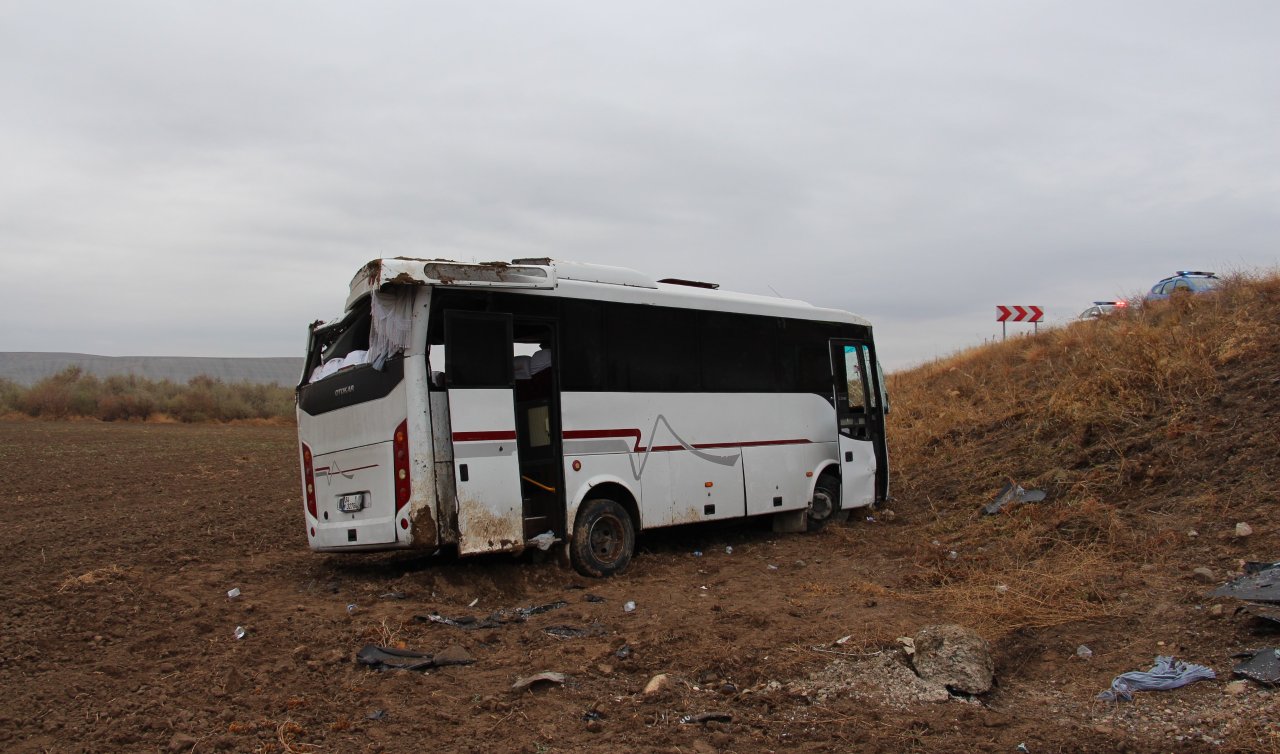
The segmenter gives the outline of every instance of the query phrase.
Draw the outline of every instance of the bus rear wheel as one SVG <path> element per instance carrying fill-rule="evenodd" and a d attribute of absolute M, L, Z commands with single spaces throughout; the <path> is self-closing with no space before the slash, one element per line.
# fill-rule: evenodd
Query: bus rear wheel
<path fill-rule="evenodd" d="M 807 527 L 809 531 L 818 531 L 838 516 L 840 496 L 840 479 L 830 474 L 823 474 L 815 485 L 814 493 L 807 512 Z"/>
<path fill-rule="evenodd" d="M 624 570 L 631 560 L 635 543 L 635 530 L 630 516 L 620 504 L 607 498 L 589 500 L 583 503 L 577 515 L 570 551 L 572 566 L 582 575 L 594 577 L 607 577 Z"/>

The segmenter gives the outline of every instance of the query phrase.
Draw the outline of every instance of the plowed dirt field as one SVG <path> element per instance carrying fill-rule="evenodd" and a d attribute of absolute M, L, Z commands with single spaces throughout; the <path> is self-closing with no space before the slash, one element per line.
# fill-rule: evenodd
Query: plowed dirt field
<path fill-rule="evenodd" d="M 933 544 L 924 530 L 937 514 L 925 501 L 901 499 L 885 510 L 812 534 L 775 535 L 765 522 L 652 532 L 641 537 L 638 555 L 626 574 L 607 580 L 586 580 L 551 559 L 493 557 L 458 561 L 419 555 L 325 556 L 305 547 L 293 427 L 0 421 L 0 459 L 7 470 L 0 621 L 0 749 L 11 752 L 73 752 L 772 751 L 1030 751 L 1276 751 L 1277 693 L 1255 685 L 1230 695 L 1230 653 L 1259 642 L 1228 607 L 1220 618 L 1184 566 L 1124 570 L 1100 588 L 1106 617 L 991 634 L 997 686 L 982 698 L 919 702 L 878 668 L 900 661 L 896 639 L 934 623 L 982 624 L 973 613 L 932 597 L 937 583 L 916 576 L 974 553 Z M 1118 672 L 1148 667 L 1156 654 L 1172 654 L 1216 668 L 1219 678 L 1119 706 L 1093 699 Z M 369 643 L 433 653 L 457 646 L 475 663 L 420 672 L 368 670 L 352 660 Z M 520 620 L 472 630 L 414 619 L 416 615 L 474 616 L 559 602 L 567 604 Z M 565 682 L 512 691 L 513 682 L 544 670 L 566 674 Z M 646 696 L 642 691 L 657 674 L 668 674 L 668 688 Z M 1092 647 L 1092 660 L 1075 656 L 1080 644 Z M 1222 551 L 1219 563 L 1249 553 Z M 700 722 L 681 718 L 719 712 Z"/>

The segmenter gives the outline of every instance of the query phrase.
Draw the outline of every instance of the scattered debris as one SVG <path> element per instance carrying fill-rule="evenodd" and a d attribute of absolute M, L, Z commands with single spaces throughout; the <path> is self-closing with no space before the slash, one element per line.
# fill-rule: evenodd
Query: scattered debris
<path fill-rule="evenodd" d="M 923 627 L 914 637 L 914 653 L 910 655 L 912 664 L 918 675 L 925 681 L 945 686 L 949 690 L 969 694 L 981 694 L 990 690 L 994 676 L 994 663 L 988 643 L 973 630 L 957 625 L 944 624 Z"/>
<path fill-rule="evenodd" d="M 627 601 L 623 607 L 624 612 L 629 613 L 635 611 L 637 606 L 635 601 Z"/>
<path fill-rule="evenodd" d="M 1217 678 L 1215 672 L 1206 666 L 1178 661 L 1170 656 L 1157 656 L 1153 667 L 1147 671 L 1131 671 L 1118 676 L 1113 680 L 1110 688 L 1098 694 L 1097 699 L 1107 701 L 1132 701 L 1134 691 L 1158 690 L 1167 690 L 1181 687 L 1197 681 Z"/>
<path fill-rule="evenodd" d="M 563 673 L 551 671 L 545 671 L 534 675 L 517 679 L 510 688 L 514 691 L 520 691 L 527 688 L 532 690 L 537 687 L 551 685 L 562 685 L 567 682 L 568 676 Z"/>
<path fill-rule="evenodd" d="M 529 539 L 527 544 L 532 545 L 543 551 L 547 551 L 557 540 L 554 531 L 548 531 L 543 533 Z"/>
<path fill-rule="evenodd" d="M 584 595 L 584 601 L 591 603 L 602 603 L 607 601 L 606 598 L 594 594 L 588 593 Z"/>
<path fill-rule="evenodd" d="M 434 655 L 368 644 L 357 653 L 355 660 L 357 664 L 364 665 L 374 670 L 425 670 L 438 667 L 473 664 L 475 660 L 462 647 L 452 646 Z"/>
<path fill-rule="evenodd" d="M 1280 624 L 1280 607 L 1267 605 L 1249 603 L 1240 608 L 1241 611 L 1257 619 L 1277 624 Z M 1221 607 L 1219 604 L 1214 607 Z"/>
<path fill-rule="evenodd" d="M 377 709 L 366 714 L 365 719 L 373 721 L 379 721 L 385 719 L 387 712 L 383 709 Z"/>
<path fill-rule="evenodd" d="M 592 635 L 593 631 L 586 629 L 565 625 L 557 625 L 544 628 L 543 633 L 560 639 L 579 638 Z"/>
<path fill-rule="evenodd" d="M 247 630 L 242 626 L 237 626 L 233 632 L 234 638 L 238 640 L 243 639 L 247 634 Z"/>
<path fill-rule="evenodd" d="M 425 615 L 414 616 L 415 621 L 443 624 L 467 630 L 494 628 L 511 623 L 525 622 L 529 617 L 565 607 L 568 603 L 562 600 L 556 602 L 524 608 L 508 609 L 500 609 L 481 619 L 470 616 L 462 616 L 455 618 L 445 617 L 434 611 Z"/>
<path fill-rule="evenodd" d="M 835 640 L 834 644 L 838 646 L 842 646 L 846 644 L 853 639 L 853 635 L 847 635 Z"/>
<path fill-rule="evenodd" d="M 582 715 L 583 722 L 600 721 L 605 720 L 605 716 L 597 710 L 592 709 L 587 711 Z"/>
<path fill-rule="evenodd" d="M 479 599 L 478 597 L 473 599 L 469 604 L 468 602 L 468 607 L 475 607 L 478 603 Z"/>
<path fill-rule="evenodd" d="M 643 694 L 647 696 L 651 696 L 662 692 L 672 687 L 673 682 L 667 674 L 663 673 L 654 676 L 649 680 L 643 690 Z"/>
<path fill-rule="evenodd" d="M 396 600 L 403 600 L 408 596 L 403 592 L 392 591 L 379 595 L 379 599 Z"/>
<path fill-rule="evenodd" d="M 702 557 L 703 554 L 701 550 L 694 550 L 691 554 L 695 557 Z"/>
<path fill-rule="evenodd" d="M 727 723 L 731 722 L 733 718 L 731 714 L 722 712 L 706 712 L 702 713 L 685 715 L 679 718 L 678 723 L 685 724 L 715 722 L 722 722 Z"/>
<path fill-rule="evenodd" d="M 1241 663 L 1233 668 L 1233 673 L 1267 685 L 1273 685 L 1280 684 L 1280 648 L 1272 647 L 1267 647 L 1256 651 L 1243 653 L 1233 656 L 1240 657 L 1250 657 L 1247 661 Z"/>
<path fill-rule="evenodd" d="M 1240 538 L 1244 538 L 1252 535 L 1253 531 L 1252 527 L 1248 523 L 1240 522 L 1236 524 L 1234 532 L 1235 537 Z"/>
<path fill-rule="evenodd" d="M 1223 596 L 1261 602 L 1280 602 L 1280 563 L 1263 564 L 1257 563 L 1246 563 L 1244 575 L 1214 590 L 1209 596 Z"/>
<path fill-rule="evenodd" d="M 565 607 L 568 603 L 564 601 L 555 601 L 555 602 L 524 608 L 516 609 L 514 612 L 522 619 L 526 619 L 529 617 L 559 609 Z"/>
<path fill-rule="evenodd" d="M 1010 480 L 1004 486 L 997 495 L 996 499 L 982 508 L 982 515 L 995 515 L 1011 504 L 1030 503 L 1043 501 L 1047 494 L 1042 490 L 1027 490 Z"/>
<path fill-rule="evenodd" d="M 1081 644 L 1076 651 L 1076 657 L 1087 660 L 1093 658 L 1093 651 L 1086 645 Z"/>
<path fill-rule="evenodd" d="M 351 603 L 346 606 L 346 611 L 349 615 L 353 614 L 357 611 L 358 607 L 356 603 Z"/>
<path fill-rule="evenodd" d="M 1214 583 L 1217 579 L 1212 569 L 1201 566 L 1203 567 L 1198 567 L 1193 570 L 1193 576 L 1198 582 L 1207 584 Z"/>
<path fill-rule="evenodd" d="M 625 644 L 614 652 L 615 657 L 622 660 L 629 658 L 633 653 L 633 649 L 629 644 Z"/>
<path fill-rule="evenodd" d="M 241 590 L 237 587 L 233 588 L 227 592 L 227 598 L 230 600 L 234 600 L 241 596 Z"/>
<path fill-rule="evenodd" d="M 726 554 L 730 554 L 730 556 L 733 552 L 733 550 L 732 546 L 726 546 L 725 551 Z"/>
<path fill-rule="evenodd" d="M 768 564 L 767 567 L 768 570 L 775 571 L 779 570 L 778 566 L 774 564 Z"/>

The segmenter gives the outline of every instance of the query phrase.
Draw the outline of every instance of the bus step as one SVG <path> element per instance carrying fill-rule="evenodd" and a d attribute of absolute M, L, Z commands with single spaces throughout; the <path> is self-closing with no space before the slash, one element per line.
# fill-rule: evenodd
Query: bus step
<path fill-rule="evenodd" d="M 549 516 L 525 516 L 523 520 L 524 526 L 524 532 L 526 539 L 534 537 L 551 529 Z"/>

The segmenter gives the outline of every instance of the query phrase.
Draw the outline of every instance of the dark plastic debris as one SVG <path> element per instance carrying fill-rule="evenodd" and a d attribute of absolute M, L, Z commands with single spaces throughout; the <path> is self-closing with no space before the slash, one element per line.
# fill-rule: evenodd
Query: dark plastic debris
<path fill-rule="evenodd" d="M 541 605 L 531 606 L 526 608 L 500 609 L 481 619 L 473 616 L 445 617 L 434 611 L 425 615 L 414 616 L 414 621 L 436 623 L 468 630 L 495 628 L 506 624 L 524 622 L 531 616 L 540 614 L 565 607 L 568 603 L 563 600 Z"/>
<path fill-rule="evenodd" d="M 557 625 L 544 628 L 542 632 L 557 638 L 580 638 L 589 635 L 589 631 L 585 629 L 564 625 Z"/>
<path fill-rule="evenodd" d="M 1251 572 L 1246 566 L 1246 574 L 1214 590 L 1210 596 L 1222 596 L 1260 602 L 1280 602 L 1280 564 L 1272 564 Z"/>
<path fill-rule="evenodd" d="M 385 719 L 387 712 L 383 709 L 377 709 L 366 714 L 365 718 L 372 721 L 379 721 Z"/>
<path fill-rule="evenodd" d="M 695 714 L 685 715 L 679 718 L 679 724 L 685 724 L 715 722 L 723 722 L 727 723 L 732 721 L 732 715 L 728 713 L 718 712 L 707 712 Z"/>
<path fill-rule="evenodd" d="M 1009 480 L 998 494 L 995 500 L 983 507 L 982 511 L 983 515 L 995 515 L 1011 504 L 1039 502 L 1045 500 L 1046 494 L 1043 490 L 1028 490 Z"/>
<path fill-rule="evenodd" d="M 628 644 L 625 644 L 615 651 L 614 655 L 619 659 L 624 660 L 628 658 L 632 655 L 633 651 L 632 647 Z"/>
<path fill-rule="evenodd" d="M 607 600 L 603 597 L 589 593 L 584 596 L 584 601 L 591 603 L 602 603 Z"/>
<path fill-rule="evenodd" d="M 1280 684 L 1280 648 L 1268 647 L 1253 652 L 1235 656 L 1250 656 L 1248 660 L 1234 667 L 1233 673 L 1267 685 L 1273 685 Z"/>
<path fill-rule="evenodd" d="M 424 670 L 451 665 L 465 665 L 473 663 L 474 659 L 467 657 L 446 656 L 438 658 L 433 655 L 379 646 L 370 644 L 365 646 L 357 653 L 356 662 L 376 670 L 396 669 L 401 670 Z"/>
<path fill-rule="evenodd" d="M 1273 628 L 1280 628 L 1280 606 L 1276 606 L 1257 604 L 1246 604 L 1240 608 L 1241 611 L 1261 621 L 1276 624 Z"/>

